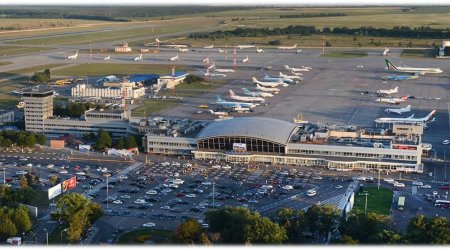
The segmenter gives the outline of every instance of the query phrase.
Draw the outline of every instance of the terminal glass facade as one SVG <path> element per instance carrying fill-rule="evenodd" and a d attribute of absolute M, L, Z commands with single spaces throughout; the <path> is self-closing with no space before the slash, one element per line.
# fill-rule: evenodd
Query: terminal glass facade
<path fill-rule="evenodd" d="M 233 151 L 233 144 L 236 143 L 245 144 L 247 151 L 254 152 L 270 153 L 285 154 L 285 145 L 284 145 L 270 141 L 260 139 L 256 138 L 245 137 L 241 137 L 235 136 L 237 137 L 215 137 L 202 139 L 197 141 L 198 149 L 203 150 L 208 150 Z"/>

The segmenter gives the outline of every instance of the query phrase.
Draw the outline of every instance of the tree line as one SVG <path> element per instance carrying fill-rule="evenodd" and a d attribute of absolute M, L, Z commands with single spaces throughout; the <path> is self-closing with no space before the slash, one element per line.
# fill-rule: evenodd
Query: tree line
<path fill-rule="evenodd" d="M 182 243 L 195 244 L 319 244 L 325 243 L 353 245 L 358 244 L 450 244 L 450 225 L 448 219 L 444 217 L 438 217 L 428 218 L 422 215 L 418 215 L 411 219 L 407 231 L 403 233 L 396 231 L 387 216 L 369 212 L 365 214 L 359 210 L 355 210 L 349 214 L 347 218 L 343 218 L 340 211 L 334 206 L 328 205 L 313 205 L 305 211 L 286 208 L 280 209 L 272 219 L 262 216 L 258 213 L 250 211 L 246 208 L 238 207 L 229 207 L 215 210 L 211 210 L 206 213 L 206 219 L 209 225 L 209 230 L 202 229 L 201 225 L 194 219 L 188 220 L 180 224 L 175 231 L 175 238 Z"/>
<path fill-rule="evenodd" d="M 95 104 L 87 102 L 88 103 L 82 103 L 72 102 L 65 106 L 55 104 L 54 106 L 53 113 L 54 115 L 64 117 L 79 117 L 85 114 L 85 111 L 93 108 L 97 110 L 99 110 L 105 107 L 105 105 L 101 104 Z"/>
<path fill-rule="evenodd" d="M 270 36 L 293 35 L 302 35 L 306 36 L 311 35 L 359 35 L 381 37 L 412 38 L 428 38 L 443 39 L 450 38 L 450 28 L 440 29 L 442 28 L 432 28 L 428 26 L 417 27 L 399 26 L 393 27 L 392 29 L 384 28 L 367 27 L 363 26 L 358 28 L 338 27 L 333 28 L 325 27 L 321 30 L 313 26 L 312 26 L 291 25 L 283 28 L 239 28 L 232 30 L 223 31 L 205 32 L 191 33 L 188 38 L 208 38 L 212 39 L 232 37 L 259 37 Z"/>
<path fill-rule="evenodd" d="M 39 83 L 44 83 L 49 82 L 51 78 L 51 74 L 49 69 L 45 69 L 44 71 L 40 72 L 35 72 L 33 76 L 31 78 L 32 81 Z"/>
<path fill-rule="evenodd" d="M 280 15 L 280 18 L 304 18 L 321 17 L 332 17 L 343 16 L 347 16 L 347 14 L 343 13 L 302 13 L 300 14 L 292 14 Z"/>
<path fill-rule="evenodd" d="M 120 137 L 114 141 L 110 133 L 104 130 L 98 130 L 100 131 L 96 134 L 92 133 L 88 133 L 83 135 L 83 139 L 90 141 L 95 141 L 95 143 L 94 148 L 98 150 L 105 150 L 106 148 L 125 149 L 135 148 L 139 146 L 138 145 L 136 138 L 132 135 L 128 135 L 127 137 Z"/>
<path fill-rule="evenodd" d="M 15 131 L 0 131 L 0 146 L 8 148 L 13 146 L 14 145 L 21 147 L 25 147 L 34 148 L 36 144 L 44 145 L 46 141 L 46 136 L 43 134 L 36 134 L 35 132 Z"/>

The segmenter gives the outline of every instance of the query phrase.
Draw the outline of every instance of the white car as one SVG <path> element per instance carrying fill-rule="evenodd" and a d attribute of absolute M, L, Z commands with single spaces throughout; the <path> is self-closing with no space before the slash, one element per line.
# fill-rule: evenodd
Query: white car
<path fill-rule="evenodd" d="M 18 160 L 23 161 L 27 161 L 29 159 L 25 158 L 21 158 Z"/>
<path fill-rule="evenodd" d="M 120 179 L 124 180 L 128 179 L 128 176 L 124 175 L 120 175 L 119 178 Z"/>
<path fill-rule="evenodd" d="M 129 195 L 121 195 L 120 198 L 125 199 L 129 199 L 132 197 Z"/>
<path fill-rule="evenodd" d="M 69 172 L 65 169 L 61 169 L 63 170 L 59 171 L 60 174 L 66 174 Z"/>
<path fill-rule="evenodd" d="M 178 177 L 179 175 L 179 173 L 174 173 L 173 175 L 174 177 Z"/>
<path fill-rule="evenodd" d="M 429 185 L 424 185 L 420 186 L 420 188 L 430 189 L 432 187 Z"/>
<path fill-rule="evenodd" d="M 18 171 L 17 170 L 16 175 L 24 175 L 28 173 L 25 171 Z"/>
<path fill-rule="evenodd" d="M 108 171 L 108 169 L 107 168 L 103 168 L 102 167 L 101 172 L 103 172 L 103 173 Z"/>
<path fill-rule="evenodd" d="M 146 201 L 142 199 L 138 199 L 133 202 L 136 204 L 142 204 L 146 203 Z"/>
<path fill-rule="evenodd" d="M 289 175 L 288 171 L 282 171 L 284 172 L 280 172 L 279 175 Z"/>
<path fill-rule="evenodd" d="M 311 178 L 316 180 L 320 180 L 324 179 L 320 176 L 315 176 Z"/>
<path fill-rule="evenodd" d="M 247 201 L 250 203 L 259 203 L 259 201 L 255 199 L 251 199 Z"/>
<path fill-rule="evenodd" d="M 47 168 L 49 168 L 49 169 L 54 167 L 54 164 L 49 164 L 48 163 Z"/>
<path fill-rule="evenodd" d="M 179 166 L 182 165 L 178 162 L 173 161 L 171 164 L 173 166 Z"/>
<path fill-rule="evenodd" d="M 447 145 L 450 144 L 450 140 L 444 140 L 442 143 L 443 145 Z"/>
<path fill-rule="evenodd" d="M 393 183 L 395 180 L 391 178 L 386 178 L 388 179 L 384 179 L 384 181 L 389 183 Z"/>
<path fill-rule="evenodd" d="M 164 162 L 159 165 L 163 166 L 168 166 L 171 164 L 168 162 Z"/>
<path fill-rule="evenodd" d="M 102 171 L 102 169 L 103 168 L 99 167 L 96 169 L 98 172 Z"/>
<path fill-rule="evenodd" d="M 260 189 L 272 189 L 273 187 L 273 185 L 264 185 L 260 187 L 262 188 Z"/>
<path fill-rule="evenodd" d="M 334 188 L 337 189 L 342 189 L 344 187 L 342 185 L 338 185 Z"/>
<path fill-rule="evenodd" d="M 192 164 L 190 163 L 187 163 L 183 164 L 183 167 L 192 167 Z"/>
<path fill-rule="evenodd" d="M 155 223 L 151 222 L 143 224 L 143 227 L 155 227 Z"/>
<path fill-rule="evenodd" d="M 184 183 L 184 180 L 180 179 L 175 179 L 173 182 L 173 184 L 175 184 L 179 185 Z"/>
<path fill-rule="evenodd" d="M 169 184 L 168 187 L 171 188 L 178 188 L 179 186 L 178 185 L 171 183 L 173 184 Z"/>
<path fill-rule="evenodd" d="M 33 167 L 33 164 L 31 163 L 29 163 L 25 166 L 28 167 Z"/>
<path fill-rule="evenodd" d="M 186 197 L 189 198 L 194 198 L 197 196 L 194 194 L 187 194 Z"/>
<path fill-rule="evenodd" d="M 210 182 L 203 182 L 200 184 L 205 185 L 212 185 L 212 183 Z"/>
<path fill-rule="evenodd" d="M 437 195 L 439 193 L 437 191 L 433 191 L 432 193 L 433 195 Z"/>
<path fill-rule="evenodd" d="M 283 189 L 288 190 L 292 190 L 293 188 L 293 186 L 289 185 L 284 185 L 286 186 L 282 187 Z"/>
<path fill-rule="evenodd" d="M 149 190 L 145 193 L 151 195 L 156 195 L 157 193 L 157 191 L 155 190 Z"/>
<path fill-rule="evenodd" d="M 413 180 L 412 185 L 419 186 L 423 186 L 423 183 L 418 181 L 414 181 Z"/>
<path fill-rule="evenodd" d="M 116 204 L 121 204 L 124 203 L 120 200 L 115 200 L 111 203 Z"/>
<path fill-rule="evenodd" d="M 165 210 L 169 210 L 172 208 L 169 206 L 163 206 L 161 207 L 160 208 L 160 209 Z"/>
<path fill-rule="evenodd" d="M 307 196 L 311 197 L 316 195 L 316 191 L 313 189 L 309 190 L 308 190 L 306 194 Z"/>
<path fill-rule="evenodd" d="M 219 169 L 222 167 L 219 165 L 214 165 L 212 166 L 211 167 L 211 168 L 215 169 Z"/>
<path fill-rule="evenodd" d="M 226 165 L 221 168 L 227 170 L 231 169 L 231 167 L 232 166 Z"/>
<path fill-rule="evenodd" d="M 394 187 L 405 187 L 405 184 L 403 183 L 396 182 L 398 183 L 394 183 Z"/>
<path fill-rule="evenodd" d="M 76 175 L 83 175 L 83 176 L 87 174 L 85 172 L 79 171 L 81 172 L 77 172 Z"/>

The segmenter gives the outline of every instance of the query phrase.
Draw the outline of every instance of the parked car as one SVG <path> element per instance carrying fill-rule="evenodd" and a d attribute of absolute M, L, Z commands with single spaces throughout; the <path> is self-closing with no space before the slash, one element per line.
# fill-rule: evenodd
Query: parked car
<path fill-rule="evenodd" d="M 147 227 L 147 228 L 151 227 L 155 227 L 155 223 L 151 222 L 143 224 L 143 227 Z"/>

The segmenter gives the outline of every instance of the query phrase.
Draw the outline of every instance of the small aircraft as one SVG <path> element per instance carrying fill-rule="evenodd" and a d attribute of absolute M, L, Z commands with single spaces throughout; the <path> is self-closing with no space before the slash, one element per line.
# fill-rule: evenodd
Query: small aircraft
<path fill-rule="evenodd" d="M 228 112 L 220 111 L 208 110 L 211 114 L 221 116 L 228 116 Z"/>
<path fill-rule="evenodd" d="M 273 77 L 269 76 L 266 72 L 264 79 L 263 77 L 263 80 L 273 82 L 277 82 L 281 81 L 287 84 L 295 84 L 298 82 L 296 81 L 291 79 L 279 77 Z"/>
<path fill-rule="evenodd" d="M 143 59 L 143 54 L 141 53 L 139 57 L 134 58 L 134 61 L 142 61 Z"/>
<path fill-rule="evenodd" d="M 256 46 L 254 45 L 238 45 L 237 48 L 242 49 L 250 48 L 254 48 Z"/>
<path fill-rule="evenodd" d="M 412 116 L 405 118 L 386 118 L 388 117 L 382 118 L 378 118 L 374 121 L 377 123 L 397 123 L 416 124 L 425 124 L 425 123 L 434 121 L 436 119 L 431 119 L 434 115 L 436 111 L 437 110 L 432 110 L 428 115 L 422 118 L 412 118 L 414 117 L 414 113 Z"/>
<path fill-rule="evenodd" d="M 111 55 L 110 55 L 106 57 L 105 56 L 104 60 L 110 60 L 111 59 Z"/>
<path fill-rule="evenodd" d="M 390 51 L 390 50 L 386 47 L 382 53 L 380 54 L 383 56 L 387 56 Z"/>
<path fill-rule="evenodd" d="M 256 50 L 256 52 L 258 53 L 262 53 L 265 51 L 263 49 L 259 49 L 257 45 Z"/>
<path fill-rule="evenodd" d="M 385 96 L 393 94 L 398 93 L 398 86 L 393 89 L 383 90 L 377 90 L 376 93 L 378 96 Z"/>
<path fill-rule="evenodd" d="M 233 108 L 247 108 L 251 109 L 255 107 L 256 107 L 256 105 L 252 103 L 242 102 L 236 102 L 223 100 L 220 96 L 217 96 L 216 100 L 216 104 L 224 107 Z"/>
<path fill-rule="evenodd" d="M 215 63 L 214 63 L 208 67 L 207 70 L 209 70 L 215 68 Z M 209 59 L 209 58 L 208 57 L 208 59 Z"/>
<path fill-rule="evenodd" d="M 284 65 L 284 67 L 285 69 L 290 71 L 293 72 L 304 71 L 308 71 L 312 68 L 302 66 L 302 68 L 298 68 L 292 67 L 292 68 L 287 65 Z"/>
<path fill-rule="evenodd" d="M 247 57 L 241 60 L 243 61 L 240 62 L 244 63 L 248 63 L 249 62 L 249 58 L 247 54 Z"/>
<path fill-rule="evenodd" d="M 292 45 L 294 46 L 284 46 L 278 47 L 278 49 L 283 50 L 287 50 L 296 49 L 297 48 L 297 44 Z"/>
<path fill-rule="evenodd" d="M 391 108 L 385 109 L 385 112 L 389 114 L 390 113 L 395 113 L 400 115 L 404 113 L 412 111 L 411 110 L 411 105 L 409 105 L 403 108 Z"/>
<path fill-rule="evenodd" d="M 266 92 L 272 92 L 276 94 L 281 91 L 279 90 L 281 89 L 270 87 L 265 87 L 258 84 L 257 83 L 257 87 L 255 87 L 259 90 Z"/>
<path fill-rule="evenodd" d="M 74 55 L 71 55 L 66 58 L 66 60 L 76 60 L 78 56 L 78 49 Z"/>
<path fill-rule="evenodd" d="M 240 96 L 235 94 L 234 92 L 235 91 L 229 90 L 230 98 L 236 100 L 240 101 L 257 102 L 265 102 L 265 99 L 261 97 L 245 96 Z"/>
<path fill-rule="evenodd" d="M 210 49 L 214 48 L 214 45 L 213 44 L 209 46 L 205 46 L 202 48 L 206 49 Z"/>
<path fill-rule="evenodd" d="M 169 59 L 169 61 L 179 61 L 179 56 L 177 53 L 177 55 Z"/>
<path fill-rule="evenodd" d="M 226 51 L 224 50 L 219 48 L 218 51 L 220 53 L 224 53 Z"/>
<path fill-rule="evenodd" d="M 214 68 L 214 71 L 221 73 L 231 73 L 236 71 L 232 69 L 218 68 Z"/>
<path fill-rule="evenodd" d="M 295 75 L 286 75 L 281 72 L 279 72 L 279 76 L 282 78 L 287 79 L 298 80 L 302 81 L 300 80 L 303 80 L 303 78 L 299 76 Z"/>
<path fill-rule="evenodd" d="M 185 48 L 179 48 L 179 52 L 184 53 L 189 51 L 189 49 Z"/>
<path fill-rule="evenodd" d="M 208 68 L 206 72 L 200 71 L 204 77 L 205 76 L 215 77 L 217 76 L 226 77 L 226 75 L 224 74 L 210 73 Z"/>
<path fill-rule="evenodd" d="M 444 72 L 439 68 L 422 68 L 404 67 L 400 67 L 396 66 L 387 59 L 385 59 L 385 64 L 386 62 L 387 68 L 385 69 L 393 71 L 409 73 L 416 74 L 424 75 L 427 74 L 438 74 Z"/>
<path fill-rule="evenodd" d="M 273 97 L 273 94 L 265 92 L 260 91 L 256 92 L 252 92 L 250 91 L 246 88 L 242 88 L 242 91 L 243 89 L 245 95 L 256 97 Z"/>
<path fill-rule="evenodd" d="M 302 52 L 302 50 L 301 49 L 297 49 L 296 53 L 299 54 L 303 53 Z"/>
<path fill-rule="evenodd" d="M 408 96 L 402 96 L 404 97 L 396 98 L 380 98 L 375 100 L 376 102 L 380 102 L 392 104 L 396 104 L 397 105 L 401 103 L 402 102 L 406 101 L 408 98 Z"/>
<path fill-rule="evenodd" d="M 419 75 L 417 73 L 413 75 L 391 75 L 385 76 L 381 79 L 385 80 L 388 80 L 399 81 L 415 79 L 419 79 Z"/>
<path fill-rule="evenodd" d="M 209 57 L 207 57 L 201 61 L 204 63 L 209 63 Z"/>
<path fill-rule="evenodd" d="M 257 79 L 258 78 L 252 77 L 253 84 L 254 83 L 258 85 L 260 85 L 264 87 L 268 87 L 272 88 L 276 87 L 281 86 L 285 87 L 289 85 L 284 83 L 281 80 L 277 82 L 262 82 Z"/>

